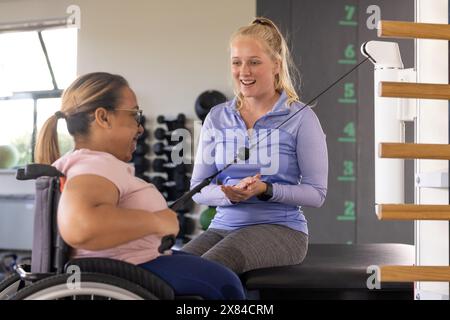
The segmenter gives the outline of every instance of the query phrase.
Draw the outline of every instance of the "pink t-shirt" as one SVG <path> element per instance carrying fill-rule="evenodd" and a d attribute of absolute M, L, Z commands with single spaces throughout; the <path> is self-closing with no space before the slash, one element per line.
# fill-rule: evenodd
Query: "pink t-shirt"
<path fill-rule="evenodd" d="M 139 209 L 149 211 L 149 213 L 167 208 L 166 201 L 153 184 L 150 184 L 134 176 L 134 169 L 133 165 L 125 163 L 108 153 L 83 149 L 79 149 L 65 155 L 56 161 L 53 165 L 67 176 L 67 181 L 76 176 L 81 175 L 95 175 L 103 177 L 112 182 L 117 188 L 119 192 L 119 200 L 118 207 L 134 209 Z M 104 257 L 118 260 L 122 260 L 134 264 L 139 264 L 154 259 L 159 256 L 158 248 L 161 243 L 161 237 L 154 235 L 149 235 L 144 237 L 121 245 L 116 247 L 104 250 L 94 251 L 75 249 L 72 256 L 77 258 L 86 257 Z"/>

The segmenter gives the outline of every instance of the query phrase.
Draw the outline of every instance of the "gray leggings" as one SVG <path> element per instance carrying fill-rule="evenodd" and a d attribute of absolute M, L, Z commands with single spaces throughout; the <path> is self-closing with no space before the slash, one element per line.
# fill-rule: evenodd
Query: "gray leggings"
<path fill-rule="evenodd" d="M 254 269 L 279 266 L 298 264 L 302 262 L 306 255 L 308 246 L 308 237 L 305 233 L 291 229 L 285 226 L 270 224 L 263 224 L 244 227 L 237 230 L 228 230 L 214 229 L 210 228 L 185 245 L 181 250 L 224 265 L 238 274 Z"/>

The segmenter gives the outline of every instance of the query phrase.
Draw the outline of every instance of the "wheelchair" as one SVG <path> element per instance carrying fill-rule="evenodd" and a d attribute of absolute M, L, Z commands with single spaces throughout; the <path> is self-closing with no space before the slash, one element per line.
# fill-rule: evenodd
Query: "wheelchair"
<path fill-rule="evenodd" d="M 54 167 L 49 165 L 35 164 L 30 164 L 18 170 L 16 178 L 20 180 L 36 179 L 36 192 L 32 254 L 31 265 L 20 264 L 15 267 L 15 272 L 0 283 L 0 300 L 53 300 L 57 299 L 72 300 L 144 300 L 203 299 L 200 297 L 185 297 L 176 296 L 171 286 L 166 282 L 151 272 L 127 262 L 105 258 L 88 258 L 70 259 L 70 246 L 63 240 L 58 231 L 57 224 L 57 208 L 66 177 Z M 167 236 L 162 239 L 159 249 L 161 253 L 172 247 L 175 241 L 175 236 Z"/>
<path fill-rule="evenodd" d="M 70 248 L 59 235 L 56 220 L 57 208 L 65 176 L 52 166 L 32 164 L 17 172 L 18 180 L 36 179 L 36 202 L 31 265 L 17 265 L 14 273 L 0 283 L 0 300 L 41 299 L 94 300 L 117 299 L 202 300 L 200 296 L 177 296 L 169 284 L 151 272 L 126 262 L 103 258 L 69 259 Z M 398 244 L 361 244 L 355 245 L 333 244 L 312 244 L 304 261 L 299 265 L 258 269 L 249 271 L 240 276 L 243 284 L 247 291 L 247 298 L 252 300 L 279 299 L 384 299 L 388 298 L 401 299 L 412 299 L 415 287 L 409 283 L 385 283 L 382 290 L 368 290 L 366 283 L 367 277 L 367 266 L 380 264 L 389 265 L 414 265 L 414 245 Z M 164 237 L 159 252 L 171 248 L 175 240 L 174 237 Z"/>

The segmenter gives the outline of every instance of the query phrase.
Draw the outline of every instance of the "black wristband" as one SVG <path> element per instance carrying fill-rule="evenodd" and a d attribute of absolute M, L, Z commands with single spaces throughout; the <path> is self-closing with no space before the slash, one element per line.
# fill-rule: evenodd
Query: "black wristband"
<path fill-rule="evenodd" d="M 273 187 L 272 183 L 264 181 L 264 182 L 267 186 L 267 188 L 265 192 L 258 195 L 257 196 L 258 199 L 262 201 L 266 201 L 270 200 L 273 196 Z"/>

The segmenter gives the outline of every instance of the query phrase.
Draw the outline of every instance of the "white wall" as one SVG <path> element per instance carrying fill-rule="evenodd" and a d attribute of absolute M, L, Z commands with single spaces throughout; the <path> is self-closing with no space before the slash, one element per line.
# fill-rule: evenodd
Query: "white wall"
<path fill-rule="evenodd" d="M 231 98 L 232 92 L 229 70 L 228 41 L 231 34 L 237 27 L 249 23 L 256 13 L 256 0 L 196 0 L 188 1 L 166 0 L 33 0 L 22 0 L 10 1 L 0 0 L 0 23 L 60 17 L 66 16 L 66 8 L 71 4 L 77 4 L 81 9 L 81 28 L 79 32 L 78 57 L 78 74 L 96 71 L 107 71 L 124 75 L 136 91 L 140 105 L 152 119 L 161 113 L 173 116 L 182 111 L 190 118 L 196 118 L 193 107 L 195 100 L 200 93 L 208 89 L 218 89 Z"/>
<path fill-rule="evenodd" d="M 165 0 L 24 0 L 9 1 L 0 0 L 0 24 L 12 22 L 36 20 L 67 16 L 66 9 L 71 4 L 77 4 L 81 10 L 81 28 L 78 34 L 78 75 L 96 71 L 104 71 L 121 74 L 126 77 L 137 94 L 138 102 L 148 120 L 147 127 L 152 128 L 156 126 L 156 117 L 161 114 L 173 117 L 182 111 L 188 117 L 187 128 L 193 129 L 192 119 L 198 120 L 194 110 L 194 103 L 199 94 L 208 89 L 215 89 L 224 93 L 228 98 L 232 97 L 228 43 L 232 32 L 242 25 L 248 24 L 256 14 L 256 0 L 193 0 L 189 1 Z M 196 212 L 204 209 L 196 207 Z"/>
<path fill-rule="evenodd" d="M 416 223 L 416 233 L 417 265 L 449 265 L 449 222 L 443 221 L 421 221 Z M 417 49 L 416 62 L 418 78 L 418 82 L 427 83 L 448 83 L 448 41 L 438 40 L 417 40 Z M 417 131 L 417 143 L 448 143 L 448 101 L 440 100 L 419 100 Z M 416 22 L 448 24 L 448 0 L 417 0 L 416 5 Z M 423 188 L 418 190 L 416 202 L 422 204 L 448 204 L 448 189 L 441 189 Z M 423 298 L 427 298 L 427 293 L 449 295 L 448 283 L 427 283 L 423 282 L 416 285 Z M 421 173 L 439 171 L 448 171 L 448 162 L 433 160 L 417 160 L 417 170 Z M 438 298 L 438 296 L 429 295 L 428 298 Z"/>

